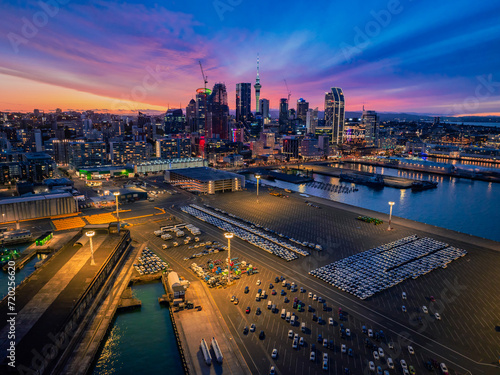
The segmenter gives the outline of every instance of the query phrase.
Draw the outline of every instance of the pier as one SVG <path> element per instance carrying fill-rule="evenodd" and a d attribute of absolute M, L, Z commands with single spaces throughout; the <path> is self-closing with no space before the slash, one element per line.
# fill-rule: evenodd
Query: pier
<path fill-rule="evenodd" d="M 126 253 L 131 240 L 129 231 L 124 230 L 120 234 L 107 231 L 97 231 L 93 238 L 95 266 L 90 265 L 90 248 L 88 243 L 82 246 L 78 244 L 79 239 L 85 236 L 84 231 L 79 232 L 51 257 L 47 263 L 36 271 L 16 289 L 15 309 L 16 337 L 16 373 L 22 370 L 26 373 L 30 372 L 47 373 L 57 367 L 71 351 L 72 345 L 81 333 L 82 325 L 93 313 L 103 287 L 111 278 L 116 266 Z M 7 333 L 9 325 L 5 319 L 0 324 L 1 339 L 0 344 L 1 352 L 6 354 L 10 344 Z M 0 302 L 0 313 L 7 317 L 12 310 L 7 297 Z M 7 365 L 8 358 L 2 357 L 0 367 L 2 374 L 7 374 L 13 369 Z"/>
<path fill-rule="evenodd" d="M 400 189 L 406 189 L 413 188 L 422 181 L 414 179 L 393 176 L 379 175 L 367 172 L 358 171 L 348 168 L 342 168 L 319 165 L 313 165 L 312 169 L 308 169 L 309 173 L 315 173 L 331 177 L 341 178 L 341 175 L 346 176 L 352 176 L 355 180 L 353 183 L 369 185 L 371 179 L 380 176 L 381 187 L 385 186 Z M 431 186 L 425 186 L 424 188 L 431 188 Z M 304 171 L 304 169 L 299 169 L 300 171 Z"/>

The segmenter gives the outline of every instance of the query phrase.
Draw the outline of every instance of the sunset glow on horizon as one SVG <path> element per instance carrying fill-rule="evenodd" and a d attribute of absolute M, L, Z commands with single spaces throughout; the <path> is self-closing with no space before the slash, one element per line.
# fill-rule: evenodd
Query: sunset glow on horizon
<path fill-rule="evenodd" d="M 498 115 L 500 111 L 500 73 L 498 69 L 500 37 L 499 3 L 458 1 L 451 5 L 425 1 L 384 1 L 336 3 L 322 1 L 307 4 L 278 1 L 266 4 L 266 12 L 256 2 L 200 2 L 158 4 L 150 1 L 122 3 L 102 0 L 91 5 L 81 1 L 51 0 L 46 2 L 28 1 L 24 6 L 14 0 L 5 2 L 0 30 L 3 36 L 0 42 L 0 79 L 2 83 L 0 111 L 31 111 L 35 108 L 48 112 L 56 109 L 121 113 L 164 111 L 169 108 L 185 108 L 203 82 L 198 61 L 202 61 L 210 89 L 218 81 L 226 84 L 230 109 L 235 108 L 235 85 L 239 82 L 255 83 L 257 53 L 260 57 L 261 98 L 268 98 L 272 109 L 278 108 L 279 99 L 287 97 L 286 80 L 291 93 L 291 108 L 302 97 L 322 112 L 324 105 L 324 93 L 332 87 L 343 87 L 347 111 L 360 111 L 363 107 L 381 112 L 406 112 L 449 116 L 470 115 Z M 216 7 L 216 3 L 225 3 L 225 7 Z"/>

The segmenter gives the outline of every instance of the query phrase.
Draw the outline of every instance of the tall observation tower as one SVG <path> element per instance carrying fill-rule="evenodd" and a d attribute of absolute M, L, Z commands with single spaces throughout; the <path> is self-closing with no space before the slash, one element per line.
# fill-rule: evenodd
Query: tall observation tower
<path fill-rule="evenodd" d="M 261 87 L 259 73 L 259 54 L 257 57 L 257 68 L 256 83 L 254 86 L 255 90 L 256 106 L 256 113 L 260 112 L 259 111 L 259 107 L 260 91 Z"/>

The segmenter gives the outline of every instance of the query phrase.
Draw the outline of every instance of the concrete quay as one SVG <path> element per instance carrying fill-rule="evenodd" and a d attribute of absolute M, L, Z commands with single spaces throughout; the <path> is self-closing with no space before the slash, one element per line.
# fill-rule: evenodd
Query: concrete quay
<path fill-rule="evenodd" d="M 109 266 L 113 268 L 115 260 L 128 246 L 129 232 L 123 230 L 121 234 L 111 234 L 105 231 L 96 233 L 93 239 L 95 267 L 90 264 L 90 244 L 74 246 L 84 234 L 80 232 L 75 236 L 42 267 L 33 273 L 29 279 L 16 288 L 15 301 L 5 298 L 0 304 L 0 315 L 7 317 L 15 316 L 15 362 L 3 356 L 0 368 L 2 373 L 26 373 L 33 372 L 44 373 L 55 365 L 55 359 L 59 358 L 67 349 L 67 344 L 74 336 L 82 319 L 90 310 L 91 301 L 98 295 L 102 283 L 109 275 Z M 2 354 L 6 354 L 12 340 L 8 338 L 9 324 L 6 319 L 0 322 L 0 349 Z"/>

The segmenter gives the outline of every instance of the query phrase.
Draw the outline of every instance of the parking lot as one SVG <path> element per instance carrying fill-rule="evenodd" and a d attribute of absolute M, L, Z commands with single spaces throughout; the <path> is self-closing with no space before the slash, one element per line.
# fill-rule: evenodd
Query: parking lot
<path fill-rule="evenodd" d="M 428 372 L 424 364 L 432 358 L 446 363 L 452 374 L 494 374 L 500 348 L 497 334 L 494 330 L 500 311 L 499 298 L 489 292 L 491 285 L 498 285 L 500 278 L 492 264 L 499 264 L 499 254 L 464 241 L 459 236 L 451 239 L 446 231 L 432 233 L 432 238 L 469 251 L 467 256 L 451 263 L 446 269 L 440 268 L 415 280 L 410 279 L 363 301 L 308 275 L 309 271 L 354 254 L 415 234 L 421 237 L 430 237 L 429 233 L 418 230 L 410 225 L 399 225 L 396 219 L 394 231 L 389 232 L 384 228 L 355 220 L 360 213 L 326 207 L 318 209 L 306 205 L 303 199 L 282 199 L 271 196 L 260 196 L 258 205 L 250 192 L 203 197 L 205 203 L 300 240 L 321 244 L 324 251 L 311 251 L 311 255 L 288 262 L 237 238 L 231 240 L 231 256 L 243 258 L 256 265 L 260 272 L 252 276 L 244 276 L 233 285 L 225 289 L 210 289 L 212 294 L 252 373 L 268 373 L 270 366 L 275 365 L 278 373 L 344 373 L 346 367 L 354 374 L 371 373 L 368 366 L 370 361 L 393 374 L 402 374 L 400 360 L 404 359 L 408 365 L 414 366 L 417 373 Z M 162 240 L 156 237 L 140 234 L 150 240 L 159 251 L 176 266 L 183 267 L 186 277 L 196 277 L 187 269 L 193 260 L 183 260 L 194 252 L 187 245 L 161 251 Z M 209 239 L 227 243 L 221 230 L 182 212 L 177 207 L 171 212 L 187 222 L 191 222 L 202 230 L 202 242 Z M 268 288 L 277 275 L 306 288 L 306 293 L 285 291 L 291 302 L 286 303 L 280 294 L 281 286 L 275 286 L 278 294 L 273 296 Z M 385 358 L 374 359 L 372 348 L 366 346 L 363 325 L 377 333 L 383 330 L 385 338 L 370 338 L 371 343 L 384 350 Z M 287 335 L 289 328 L 305 339 L 305 345 L 294 350 Z M 282 307 L 297 314 L 298 323 L 293 327 L 280 317 Z M 255 302 L 255 294 L 259 288 L 254 284 L 259 278 L 262 282 L 261 289 L 266 288 L 267 299 Z M 321 303 L 309 300 L 308 291 L 326 298 L 328 311 L 323 312 Z M 295 295 L 305 303 L 306 311 L 298 312 L 292 305 Z M 316 341 L 320 332 L 334 347 L 326 349 Z M 340 324 L 350 329 L 352 335 L 342 340 Z M 328 370 L 321 370 L 323 352 L 328 353 Z M 309 358 L 312 343 L 316 345 L 316 360 L 312 363 Z M 278 313 L 266 309 L 269 299 L 277 305 Z M 325 320 L 325 324 L 314 323 L 311 316 L 315 313 Z M 347 313 L 347 321 L 339 321 L 338 307 Z M 394 360 L 395 370 L 388 369 L 386 360 L 389 355 Z M 343 343 L 354 352 L 352 357 L 340 350 Z M 243 333 L 244 327 L 250 327 L 253 322 L 256 326 L 255 332 Z M 233 294 L 240 300 L 238 305 L 229 302 Z M 279 356 L 274 360 L 270 354 L 275 347 Z M 306 322 L 307 331 L 303 334 L 299 325 Z M 332 317 L 336 323 L 333 327 L 328 324 L 328 317 Z M 433 315 L 437 311 L 443 320 L 436 320 Z M 408 353 L 408 345 L 413 346 L 415 354 Z M 266 334 L 262 341 L 258 337 L 261 330 Z M 402 300 L 402 291 L 407 292 L 407 300 Z M 256 308 L 261 307 L 262 314 L 255 315 Z M 428 314 L 421 311 L 424 304 L 428 309 Z M 400 308 L 404 303 L 407 310 L 405 314 Z M 244 293 L 245 286 L 249 286 L 249 294 Z M 389 348 L 389 342 L 394 342 L 394 349 Z M 307 311 L 309 304 L 315 311 Z M 227 257 L 223 254 L 213 259 Z M 430 301 L 430 296 L 434 296 L 436 301 Z M 244 311 L 250 306 L 250 314 Z"/>

